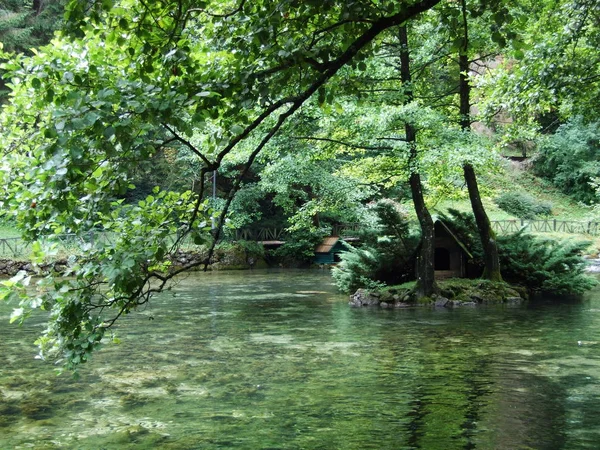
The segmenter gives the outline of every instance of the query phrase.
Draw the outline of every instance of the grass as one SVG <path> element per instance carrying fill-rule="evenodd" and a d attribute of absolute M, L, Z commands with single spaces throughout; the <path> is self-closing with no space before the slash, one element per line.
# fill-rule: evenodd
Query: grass
<path fill-rule="evenodd" d="M 573 200 L 547 181 L 537 177 L 523 164 L 505 160 L 504 165 L 499 172 L 479 175 L 480 188 L 482 192 L 482 201 L 491 220 L 502 220 L 519 219 L 502 210 L 494 203 L 494 199 L 504 193 L 518 191 L 527 193 L 537 199 L 552 204 L 552 218 L 569 221 L 589 221 L 593 219 L 592 207 Z M 470 203 L 465 188 L 464 199 L 441 201 L 434 206 L 434 211 L 446 211 L 449 207 L 462 211 L 471 211 Z"/>
<path fill-rule="evenodd" d="M 0 238 L 5 239 L 12 238 L 16 238 L 20 237 L 20 234 L 13 224 L 2 222 L 0 222 Z"/>

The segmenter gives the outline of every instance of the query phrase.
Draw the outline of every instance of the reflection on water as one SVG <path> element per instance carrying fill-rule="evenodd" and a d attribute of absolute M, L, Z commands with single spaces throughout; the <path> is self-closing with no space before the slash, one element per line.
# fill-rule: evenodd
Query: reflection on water
<path fill-rule="evenodd" d="M 598 448 L 600 441 L 600 354 L 600 291 L 580 303 L 452 310 L 399 310 L 353 309 L 335 291 L 328 273 L 299 271 L 256 271 L 250 272 L 195 274 L 181 280 L 173 290 L 155 299 L 145 310 L 125 318 L 118 332 L 124 343 L 104 348 L 82 371 L 82 378 L 76 381 L 67 375 L 56 377 L 51 365 L 33 359 L 35 351 L 31 343 L 44 325 L 34 320 L 21 328 L 8 324 L 9 307 L 0 305 L 0 448 L 30 448 L 125 449 L 129 448 L 200 449 L 236 448 L 245 449 L 563 449 Z"/>

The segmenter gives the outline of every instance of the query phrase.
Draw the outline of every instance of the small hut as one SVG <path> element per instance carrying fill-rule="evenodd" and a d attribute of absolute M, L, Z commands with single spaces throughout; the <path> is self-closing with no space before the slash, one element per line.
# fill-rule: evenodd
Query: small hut
<path fill-rule="evenodd" d="M 453 278 L 463 278 L 468 276 L 467 265 L 472 256 L 464 245 L 440 219 L 436 219 L 434 224 L 435 242 L 435 255 L 434 262 L 435 276 L 438 279 Z"/>
<path fill-rule="evenodd" d="M 324 238 L 321 244 L 316 247 L 315 252 L 315 257 L 314 262 L 318 264 L 333 264 L 339 261 L 339 253 L 346 250 L 340 237 L 334 236 Z"/>

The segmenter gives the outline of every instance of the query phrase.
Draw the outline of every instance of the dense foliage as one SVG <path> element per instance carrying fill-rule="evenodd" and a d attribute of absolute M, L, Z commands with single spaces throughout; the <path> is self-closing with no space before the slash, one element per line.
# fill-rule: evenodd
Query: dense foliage
<path fill-rule="evenodd" d="M 307 230 L 298 230 L 288 235 L 284 244 L 273 251 L 271 255 L 277 263 L 288 267 L 293 266 L 305 267 L 310 265 L 314 260 L 314 253 L 315 249 L 322 241 L 324 236 L 330 234 L 323 230 L 317 230 L 313 231 Z"/>
<path fill-rule="evenodd" d="M 47 43 L 62 23 L 62 18 L 67 0 L 1 0 L 0 5 L 0 40 L 7 51 L 30 52 L 34 48 Z"/>
<path fill-rule="evenodd" d="M 595 280 L 585 273 L 586 261 L 581 257 L 589 242 L 561 241 L 533 236 L 522 231 L 499 239 L 500 254 L 504 277 L 506 281 L 524 286 L 531 292 L 555 295 L 576 295 L 581 294 L 596 285 Z"/>
<path fill-rule="evenodd" d="M 557 187 L 577 200 L 587 203 L 596 202 L 595 188 L 591 185 L 594 179 L 600 176 L 600 122 L 585 123 L 581 117 L 578 117 L 559 127 L 555 134 L 545 136 L 540 140 L 538 152 L 535 159 L 533 168 L 536 174 L 549 180 Z"/>
<path fill-rule="evenodd" d="M 532 196 L 526 193 L 520 192 L 505 192 L 494 200 L 499 207 L 506 212 L 522 219 L 535 219 L 539 217 L 547 216 L 552 213 L 552 207 L 550 203 L 537 200 Z"/>

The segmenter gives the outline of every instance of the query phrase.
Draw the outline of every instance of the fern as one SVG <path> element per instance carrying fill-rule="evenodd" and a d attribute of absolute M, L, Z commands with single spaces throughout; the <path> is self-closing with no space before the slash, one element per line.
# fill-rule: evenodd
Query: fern
<path fill-rule="evenodd" d="M 588 242 L 560 241 L 539 238 L 525 233 L 522 231 L 509 236 L 502 237 L 498 240 L 502 272 L 503 276 L 506 281 L 523 285 L 535 293 L 545 293 L 559 295 L 580 294 L 590 289 L 596 284 L 595 280 L 585 273 L 585 260 L 580 256 L 588 245 Z"/>
<path fill-rule="evenodd" d="M 381 283 L 376 280 L 376 275 L 381 263 L 381 256 L 377 250 L 373 248 L 365 246 L 361 248 L 354 248 L 347 245 L 347 250 L 341 254 L 341 262 L 332 269 L 332 275 L 339 289 L 344 292 L 348 293 L 353 292 L 360 288 L 364 288 L 373 289 L 378 287 Z"/>
<path fill-rule="evenodd" d="M 333 270 L 333 275 L 339 289 L 344 292 L 352 292 L 359 288 L 375 289 L 386 284 L 397 284 L 414 279 L 414 272 L 416 251 L 419 241 L 419 236 L 411 232 L 408 218 L 400 213 L 393 202 L 383 201 L 376 204 L 375 211 L 378 217 L 379 227 L 377 232 L 365 234 L 360 238 L 363 244 L 360 248 L 348 247 L 347 251 L 340 254 L 341 262 Z"/>

